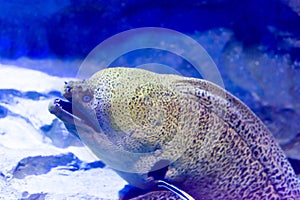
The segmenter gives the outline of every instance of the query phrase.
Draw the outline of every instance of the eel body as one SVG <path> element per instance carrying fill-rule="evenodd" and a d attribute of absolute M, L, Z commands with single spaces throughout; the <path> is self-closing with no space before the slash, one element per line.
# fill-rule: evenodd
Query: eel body
<path fill-rule="evenodd" d="M 158 74 L 141 69 L 125 68 L 109 68 L 96 73 L 89 79 L 76 82 L 70 82 L 66 84 L 63 93 L 68 102 L 58 100 L 50 105 L 49 110 L 62 120 L 101 160 L 112 168 L 129 183 L 134 186 L 151 191 L 155 181 L 161 179 L 180 188 L 196 199 L 300 199 L 300 183 L 279 145 L 275 141 L 272 135 L 264 125 L 247 106 L 231 94 L 214 84 L 204 80 L 173 75 Z M 165 194 L 173 196 L 167 191 L 154 191 L 139 198 L 142 199 L 154 199 Z M 176 195 L 170 198 L 177 199 Z"/>

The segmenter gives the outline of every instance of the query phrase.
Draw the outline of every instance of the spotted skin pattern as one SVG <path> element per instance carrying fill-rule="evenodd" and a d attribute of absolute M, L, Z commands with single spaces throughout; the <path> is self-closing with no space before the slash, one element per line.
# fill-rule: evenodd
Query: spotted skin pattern
<path fill-rule="evenodd" d="M 94 133 L 81 134 L 83 142 L 101 159 L 109 165 L 127 167 L 131 169 L 137 173 L 115 170 L 132 185 L 146 189 L 150 187 L 148 173 L 155 164 L 161 160 L 170 160 L 165 180 L 187 192 L 196 199 L 277 199 L 300 199 L 300 183 L 287 159 L 269 131 L 250 109 L 235 97 L 221 88 L 208 81 L 174 75 L 162 75 L 140 69 L 124 68 L 109 68 L 98 72 L 87 80 L 68 83 L 65 87 L 63 95 L 72 102 L 78 112 L 77 116 L 82 118 L 93 127 Z M 167 195 L 173 195 L 168 192 L 154 192 L 136 199 L 167 199 Z M 124 151 L 132 153 L 138 153 L 142 156 L 132 158 L 129 154 L 123 154 Z M 178 197 L 174 196 L 169 199 Z"/>

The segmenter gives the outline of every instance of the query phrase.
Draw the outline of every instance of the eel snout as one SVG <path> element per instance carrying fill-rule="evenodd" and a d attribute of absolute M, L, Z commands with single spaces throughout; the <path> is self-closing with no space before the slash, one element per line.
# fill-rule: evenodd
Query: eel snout
<path fill-rule="evenodd" d="M 64 89 L 63 87 L 62 93 L 65 98 L 71 102 L 72 100 L 72 94 L 75 83 L 74 81 L 68 81 L 70 82 L 65 82 Z"/>

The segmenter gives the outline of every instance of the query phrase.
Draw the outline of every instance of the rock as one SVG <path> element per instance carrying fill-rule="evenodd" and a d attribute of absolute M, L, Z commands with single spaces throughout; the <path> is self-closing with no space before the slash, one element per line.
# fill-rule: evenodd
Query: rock
<path fill-rule="evenodd" d="M 22 194 L 22 198 L 18 200 L 45 200 L 47 194 L 42 192 L 43 193 L 38 193 L 30 194 L 27 192 L 23 192 Z"/>
<path fill-rule="evenodd" d="M 8 109 L 3 106 L 0 105 L 0 118 L 3 118 L 7 116 L 8 110 Z"/>
<path fill-rule="evenodd" d="M 0 101 L 3 103 L 11 103 L 15 101 L 13 99 L 16 97 L 22 97 L 23 93 L 18 90 L 12 89 L 0 89 Z"/>
<path fill-rule="evenodd" d="M 95 168 L 101 168 L 105 167 L 105 164 L 101 161 L 95 161 L 93 162 L 87 163 L 84 165 L 80 167 L 80 169 L 87 170 Z"/>
<path fill-rule="evenodd" d="M 122 200 L 126 200 L 142 195 L 146 193 L 147 191 L 141 189 L 133 186 L 131 185 L 125 185 L 124 188 L 119 191 L 119 199 Z"/>
<path fill-rule="evenodd" d="M 0 170 L 0 175 L 1 179 L 4 178 L 5 178 L 5 176 Z"/>
<path fill-rule="evenodd" d="M 43 98 L 48 98 L 56 93 L 49 93 L 49 95 L 40 93 L 41 92 L 33 91 L 29 91 L 23 92 L 18 90 L 12 89 L 0 89 L 0 102 L 11 103 L 12 99 L 18 97 L 22 98 L 27 99 L 38 101 L 42 99 Z"/>
<path fill-rule="evenodd" d="M 47 98 L 48 96 L 44 94 L 34 91 L 27 91 L 29 92 L 24 92 L 23 97 L 24 98 L 30 99 L 33 100 L 41 100 L 41 98 Z"/>
<path fill-rule="evenodd" d="M 13 178 L 21 179 L 27 177 L 25 176 L 34 175 L 39 175 L 48 173 L 51 169 L 56 167 L 60 167 L 64 169 L 72 171 L 83 170 L 88 170 L 94 168 L 103 168 L 105 165 L 100 161 L 98 161 L 90 163 L 85 163 L 79 159 L 72 153 L 67 153 L 69 154 L 64 154 L 53 156 L 42 156 L 28 157 L 21 160 L 13 170 Z"/>
<path fill-rule="evenodd" d="M 73 135 L 69 133 L 66 129 L 64 124 L 60 121 L 56 119 L 54 119 L 50 125 L 45 125 L 41 127 L 40 128 L 44 135 L 49 138 L 54 146 L 61 148 L 66 148 L 70 146 L 82 146 L 82 142 L 77 138 Z"/>

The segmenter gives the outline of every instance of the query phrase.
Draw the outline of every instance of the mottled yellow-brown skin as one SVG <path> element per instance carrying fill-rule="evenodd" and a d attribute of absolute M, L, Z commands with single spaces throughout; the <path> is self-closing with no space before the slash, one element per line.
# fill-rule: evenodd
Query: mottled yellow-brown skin
<path fill-rule="evenodd" d="M 148 175 L 154 165 L 161 160 L 169 160 L 170 164 L 164 178 L 170 183 L 175 185 L 187 192 L 196 199 L 300 199 L 300 183 L 281 149 L 275 141 L 272 135 L 258 118 L 251 112 L 249 108 L 228 92 L 208 81 L 172 75 L 162 75 L 139 69 L 121 68 L 110 68 L 98 72 L 87 80 L 78 82 L 71 82 L 66 85 L 63 95 L 73 103 L 75 114 L 86 121 L 79 121 L 78 133 L 85 144 L 101 159 L 113 168 L 126 180 L 133 185 L 146 189 L 152 187 Z M 88 123 L 90 128 L 80 128 L 83 123 Z M 157 197 L 149 194 L 149 199 Z"/>

